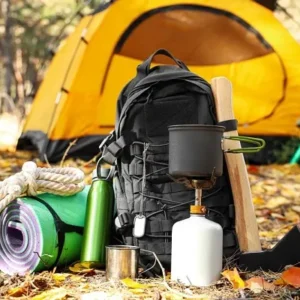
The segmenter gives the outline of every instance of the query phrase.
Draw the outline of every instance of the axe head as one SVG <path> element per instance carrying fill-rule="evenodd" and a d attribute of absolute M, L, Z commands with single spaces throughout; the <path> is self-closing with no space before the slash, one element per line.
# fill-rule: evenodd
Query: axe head
<path fill-rule="evenodd" d="M 287 233 L 271 250 L 269 250 L 258 252 L 254 252 L 242 253 L 239 260 L 239 265 L 240 269 L 250 271 L 254 271 L 260 269 L 266 271 L 270 271 L 279 272 L 287 265 L 294 265 L 300 262 L 300 224 L 298 224 Z"/>

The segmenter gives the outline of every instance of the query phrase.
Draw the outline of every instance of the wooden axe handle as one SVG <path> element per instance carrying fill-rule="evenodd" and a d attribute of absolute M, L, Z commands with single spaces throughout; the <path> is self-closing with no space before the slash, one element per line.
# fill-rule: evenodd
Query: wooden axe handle
<path fill-rule="evenodd" d="M 241 153 L 225 153 L 225 158 L 227 166 L 234 200 L 236 217 L 235 216 L 236 231 L 241 251 L 252 252 L 261 251 L 261 246 L 259 236 L 258 229 L 249 181 L 247 170 L 243 154 Z M 232 100 L 232 88 L 231 83 L 226 77 L 217 77 L 212 79 L 212 89 L 214 96 L 218 122 L 234 119 L 234 116 Z M 224 140 L 224 145 L 226 149 L 236 149 L 241 148 L 240 141 Z M 226 132 L 225 131 L 224 136 L 238 136 L 237 130 Z"/>

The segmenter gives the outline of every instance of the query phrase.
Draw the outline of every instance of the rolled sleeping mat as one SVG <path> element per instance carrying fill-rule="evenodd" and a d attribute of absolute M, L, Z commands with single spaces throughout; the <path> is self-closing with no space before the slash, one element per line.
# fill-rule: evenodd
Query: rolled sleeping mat
<path fill-rule="evenodd" d="M 0 216 L 0 270 L 7 274 L 18 274 L 23 275 L 29 272 L 35 272 L 53 268 L 55 265 L 60 266 L 67 265 L 79 259 L 80 255 L 83 229 L 84 225 L 85 217 L 87 196 L 90 186 L 86 186 L 84 190 L 72 196 L 59 196 L 47 193 L 32 197 L 27 197 L 19 198 L 14 201 L 3 210 Z"/>

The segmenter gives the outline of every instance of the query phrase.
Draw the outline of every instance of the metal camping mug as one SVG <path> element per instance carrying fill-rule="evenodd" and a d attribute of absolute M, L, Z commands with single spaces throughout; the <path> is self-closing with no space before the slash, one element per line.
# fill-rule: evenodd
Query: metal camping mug
<path fill-rule="evenodd" d="M 120 245 L 111 245 L 106 247 L 106 280 L 118 280 L 123 279 L 128 277 L 133 279 L 137 277 L 138 273 L 138 264 L 140 252 L 140 248 L 136 246 Z"/>

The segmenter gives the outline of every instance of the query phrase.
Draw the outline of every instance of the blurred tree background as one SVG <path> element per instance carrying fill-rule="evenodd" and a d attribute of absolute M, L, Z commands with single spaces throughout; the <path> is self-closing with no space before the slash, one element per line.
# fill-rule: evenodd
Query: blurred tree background
<path fill-rule="evenodd" d="M 48 64 L 51 60 L 59 44 L 73 29 L 83 15 L 88 13 L 109 0 L 0 0 L 0 60 L 1 64 L 0 73 L 0 115 L 3 108 L 3 103 L 2 98 L 10 99 L 6 103 L 9 103 L 16 108 L 20 115 L 24 117 L 26 104 L 30 104 L 33 98 L 35 92 L 43 78 L 44 72 Z M 279 6 L 275 13 L 278 18 L 284 23 L 296 39 L 300 41 L 300 0 L 278 0 Z"/>
<path fill-rule="evenodd" d="M 19 112 L 24 116 L 26 104 L 31 102 L 35 92 L 43 77 L 44 72 L 48 64 L 51 60 L 61 40 L 65 38 L 72 30 L 81 17 L 105 2 L 100 0 L 10 0 L 0 0 L 0 59 L 1 63 L 0 74 L 0 97 L 10 99 Z M 5 102 L 0 100 L 0 114 Z"/>

